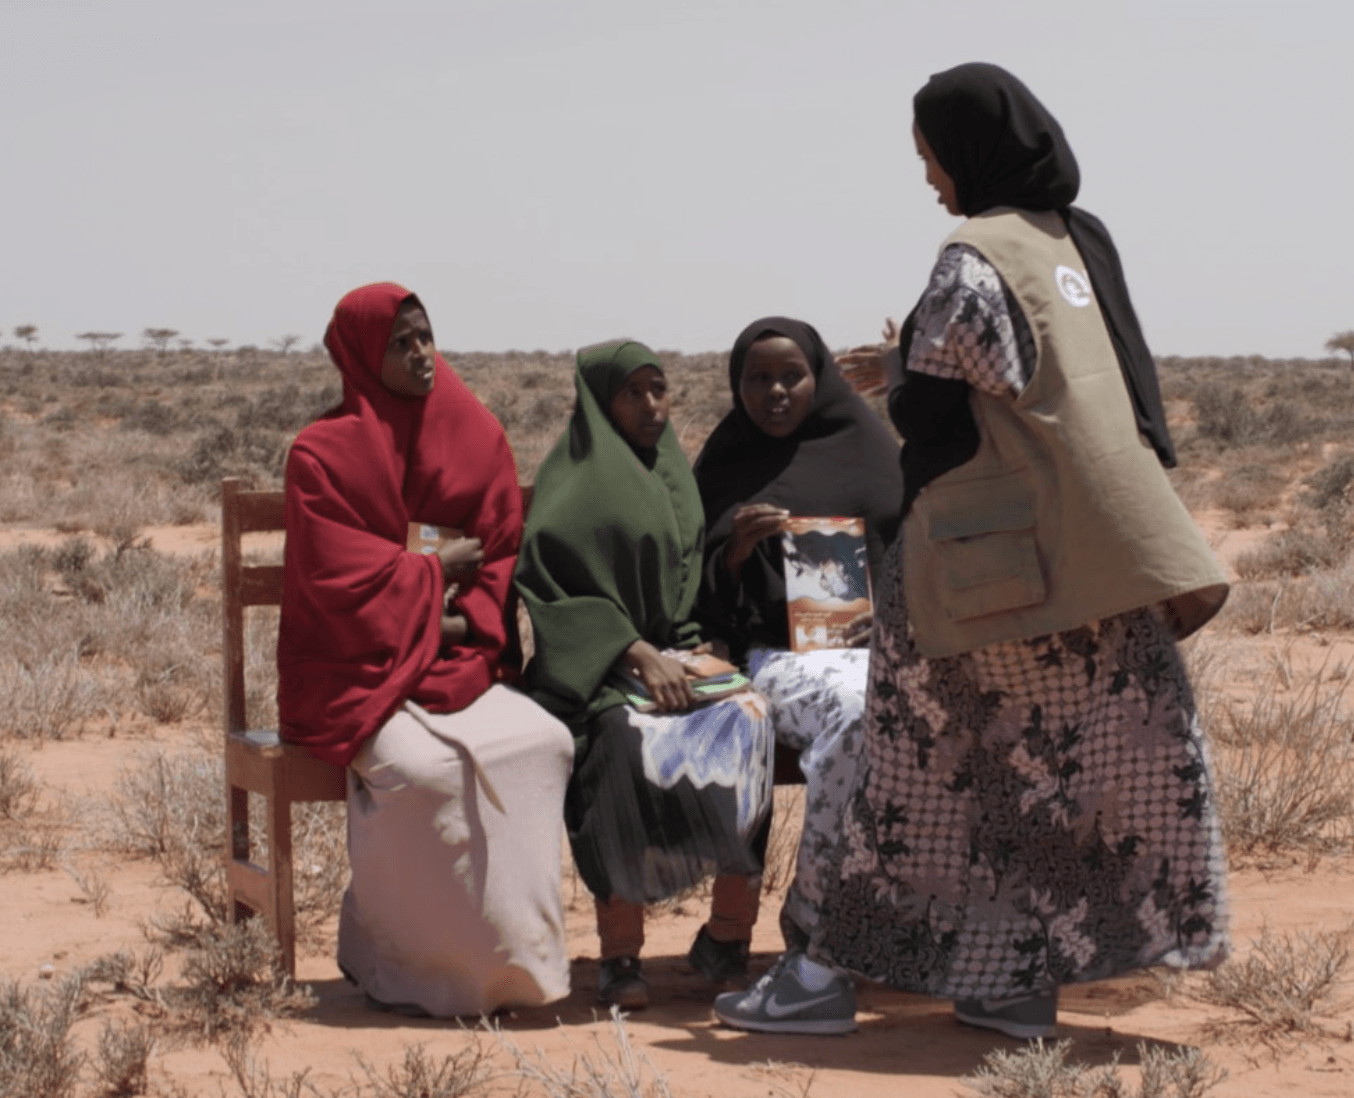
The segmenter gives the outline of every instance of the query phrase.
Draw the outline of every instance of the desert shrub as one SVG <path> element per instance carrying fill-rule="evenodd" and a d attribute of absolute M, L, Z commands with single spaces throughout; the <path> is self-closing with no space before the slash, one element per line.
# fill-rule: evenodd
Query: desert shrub
<path fill-rule="evenodd" d="M 0 742 L 0 820 L 19 820 L 28 816 L 36 806 L 38 791 L 38 784 L 31 769 L 13 749 Z"/>
<path fill-rule="evenodd" d="M 1197 433 L 1204 438 L 1229 444 L 1241 441 L 1249 435 L 1254 421 L 1254 413 L 1249 400 L 1239 386 L 1217 381 L 1209 381 L 1198 385 L 1193 394 Z"/>
<path fill-rule="evenodd" d="M 128 379 L 116 370 L 98 366 L 89 366 L 82 370 L 68 372 L 63 383 L 76 387 L 90 387 L 104 389 L 123 387 L 128 384 Z"/>
<path fill-rule="evenodd" d="M 187 484 L 215 484 L 227 476 L 239 476 L 256 486 L 273 485 L 279 480 L 289 440 L 282 434 L 250 428 L 238 430 L 218 425 L 199 433 L 189 456 L 177 464 L 177 473 Z"/>
<path fill-rule="evenodd" d="M 225 846 L 224 776 L 220 760 L 196 753 L 168 754 L 158 751 L 143 755 L 119 774 L 111 803 L 110 840 L 117 848 L 158 861 L 165 880 L 187 892 L 212 924 L 225 922 L 228 912 L 222 853 Z"/>
<path fill-rule="evenodd" d="M 101 918 L 107 913 L 108 900 L 111 893 L 111 886 L 97 868 L 90 866 L 81 871 L 70 864 L 64 864 L 63 868 L 79 888 L 81 895 L 79 902 L 90 904 L 95 916 Z"/>
<path fill-rule="evenodd" d="M 552 1098 L 670 1098 L 673 1093 L 666 1078 L 643 1052 L 634 1047 L 620 1011 L 612 1006 L 609 1040 L 604 1041 L 599 1034 L 593 1034 L 593 1051 L 574 1049 L 567 1067 L 559 1057 L 554 1062 L 539 1050 L 528 1053 L 499 1028 L 490 1029 L 495 1041 L 512 1062 L 512 1072 L 527 1086 L 532 1086 Z"/>
<path fill-rule="evenodd" d="M 152 947 L 140 955 L 132 951 L 121 951 L 99 957 L 84 968 L 81 975 L 86 985 L 107 984 L 113 993 L 132 997 L 145 1003 L 161 1003 L 161 996 L 157 983 L 163 972 L 164 956 L 159 948 Z"/>
<path fill-rule="evenodd" d="M 356 1057 L 364 1077 L 349 1089 L 352 1098 L 458 1098 L 479 1093 L 490 1076 L 487 1054 L 477 1034 L 469 1033 L 467 1043 L 455 1053 L 436 1059 L 421 1045 L 405 1045 L 401 1060 L 380 1072 L 358 1053 Z"/>
<path fill-rule="evenodd" d="M 260 918 L 233 924 L 221 924 L 205 929 L 185 958 L 181 972 L 183 984 L 171 998 L 188 1028 L 209 1040 L 231 1032 L 251 1032 L 266 1019 L 292 1016 L 314 1005 L 310 992 L 297 990 L 281 968 L 281 958 L 276 942 Z"/>
<path fill-rule="evenodd" d="M 17 983 L 0 982 L 0 1098 L 75 1098 L 83 1058 L 74 1045 L 70 1031 L 78 1013 L 82 984 L 77 980 L 64 980 L 39 992 L 24 990 Z"/>
<path fill-rule="evenodd" d="M 96 677 L 82 665 L 78 648 L 64 654 L 43 660 L 0 658 L 0 738 L 7 734 L 23 739 L 38 740 L 59 740 L 76 731 L 99 710 L 100 690 Z"/>
<path fill-rule="evenodd" d="M 226 922 L 228 907 L 222 852 L 225 845 L 224 775 L 219 758 L 195 752 L 172 754 L 156 751 L 142 756 L 118 776 L 109 810 L 111 814 L 106 831 L 113 847 L 157 861 L 166 881 L 182 890 L 195 904 L 182 914 L 158 916 L 154 927 L 171 942 L 191 941 L 204 927 Z M 319 940 L 320 929 L 337 910 L 347 879 L 345 807 L 342 803 L 307 802 L 294 805 L 292 825 L 296 927 L 300 940 Z M 261 799 L 251 797 L 251 860 L 266 865 L 265 848 L 260 840 L 266 832 Z"/>
<path fill-rule="evenodd" d="M 241 431 L 272 431 L 293 434 L 342 401 L 342 391 L 339 386 L 331 383 L 318 390 L 304 391 L 295 384 L 269 389 L 240 405 L 236 413 L 236 428 Z"/>
<path fill-rule="evenodd" d="M 54 430 L 63 432 L 72 430 L 81 419 L 72 408 L 67 407 L 57 409 L 43 418 L 41 426 Z"/>
<path fill-rule="evenodd" d="M 309 1067 L 293 1073 L 285 1079 L 273 1079 L 268 1063 L 259 1061 L 250 1050 L 250 1033 L 234 1033 L 227 1036 L 221 1049 L 221 1055 L 243 1098 L 302 1098 L 303 1094 L 322 1098 L 322 1093 L 308 1082 Z"/>
<path fill-rule="evenodd" d="M 1120 1075 L 1117 1061 L 1098 1068 L 1066 1062 L 1073 1043 L 1065 1040 L 1046 1045 L 1041 1039 L 1013 1052 L 998 1049 L 985 1055 L 982 1068 L 959 1081 L 972 1093 L 988 1098 L 1200 1098 L 1224 1079 L 1226 1071 L 1216 1066 L 1197 1048 L 1171 1048 L 1139 1043 L 1140 1081 L 1135 1091 Z"/>
<path fill-rule="evenodd" d="M 1223 607 L 1215 620 L 1216 626 L 1222 629 L 1233 630 L 1249 635 L 1253 635 L 1272 630 L 1276 623 L 1276 614 L 1285 589 L 1283 585 L 1267 582 L 1248 582 L 1233 586 Z"/>
<path fill-rule="evenodd" d="M 1304 575 L 1323 569 L 1328 569 L 1339 563 L 1347 551 L 1345 547 L 1323 533 L 1300 529 L 1288 529 L 1271 536 L 1255 548 L 1239 555 L 1233 565 L 1240 578 L 1250 580 Z"/>
<path fill-rule="evenodd" d="M 155 1047 L 154 1037 L 148 1028 L 135 1024 L 122 1024 L 106 1021 L 101 1030 L 93 1066 L 102 1094 L 108 1098 L 134 1098 L 147 1092 L 149 1058 Z"/>
<path fill-rule="evenodd" d="M 7 836 L 5 846 L 0 849 L 0 868 L 31 872 L 51 870 L 57 866 L 64 848 L 64 840 L 61 829 L 38 821 L 30 821 L 13 828 Z"/>
<path fill-rule="evenodd" d="M 1266 927 L 1244 955 L 1229 961 L 1209 975 L 1194 994 L 1204 1002 L 1238 1011 L 1245 1017 L 1247 1029 L 1269 1040 L 1318 1030 L 1320 1017 L 1331 1017 L 1348 1005 L 1339 993 L 1350 958 L 1350 931 L 1277 932 Z"/>
<path fill-rule="evenodd" d="M 1214 487 L 1212 494 L 1213 501 L 1216 505 L 1238 513 L 1243 513 L 1276 506 L 1286 483 L 1284 479 L 1270 464 L 1248 463 L 1224 474 L 1221 482 Z"/>
<path fill-rule="evenodd" d="M 150 400 L 136 403 L 121 419 L 121 428 L 125 431 L 139 431 L 161 437 L 173 434 L 184 426 L 183 418 L 177 409 L 158 401 Z"/>
<path fill-rule="evenodd" d="M 1273 681 L 1258 691 L 1249 702 L 1234 700 L 1219 705 L 1211 718 L 1211 733 L 1219 745 L 1216 795 L 1223 833 L 1230 850 L 1239 853 L 1293 849 L 1316 850 L 1346 847 L 1354 838 L 1354 720 L 1343 712 L 1344 685 L 1317 675 L 1283 695 Z M 1311 780 L 1314 773 L 1322 775 L 1320 782 Z"/>
<path fill-rule="evenodd" d="M 52 554 L 51 559 L 52 567 L 68 580 L 80 575 L 93 560 L 95 553 L 94 545 L 86 537 L 66 538 Z"/>
<path fill-rule="evenodd" d="M 204 710 L 207 705 L 207 691 L 192 662 L 161 662 L 154 666 L 142 668 L 135 679 L 135 695 L 138 706 L 144 714 L 160 724 L 177 723 Z"/>
<path fill-rule="evenodd" d="M 1310 493 L 1310 504 L 1319 511 L 1344 500 L 1347 495 L 1350 484 L 1354 482 L 1354 456 L 1345 455 L 1326 465 L 1306 478 L 1303 483 Z"/>
<path fill-rule="evenodd" d="M 1276 618 L 1279 624 L 1301 629 L 1319 629 L 1342 630 L 1354 628 L 1354 560 L 1347 558 L 1335 568 L 1315 571 L 1284 586 L 1276 606 Z"/>
<path fill-rule="evenodd" d="M 1243 441 L 1279 446 L 1287 446 L 1321 433 L 1320 426 L 1289 401 L 1275 399 L 1256 410 L 1251 421 L 1249 437 Z"/>
<path fill-rule="evenodd" d="M 516 419 L 521 430 L 534 433 L 543 432 L 553 435 L 559 435 L 572 412 L 573 404 L 572 394 L 538 395 Z"/>

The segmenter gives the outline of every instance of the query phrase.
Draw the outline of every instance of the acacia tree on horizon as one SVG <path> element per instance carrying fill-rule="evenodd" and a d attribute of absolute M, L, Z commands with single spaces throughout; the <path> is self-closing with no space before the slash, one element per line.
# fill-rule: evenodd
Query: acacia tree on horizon
<path fill-rule="evenodd" d="M 1332 336 L 1324 345 L 1327 350 L 1333 352 L 1342 351 L 1350 355 L 1351 365 L 1354 368 L 1354 330 L 1346 330 Z"/>
<path fill-rule="evenodd" d="M 169 342 L 180 334 L 176 329 L 148 327 L 140 334 L 148 345 L 154 347 L 161 356 L 167 353 Z"/>
<path fill-rule="evenodd" d="M 89 343 L 91 351 L 102 358 L 110 348 L 111 344 L 122 337 L 122 333 L 117 333 L 93 331 L 76 334 L 75 338 Z"/>
<path fill-rule="evenodd" d="M 17 325 L 13 330 L 14 336 L 27 342 L 29 351 L 31 352 L 33 344 L 38 339 L 38 326 L 31 324 Z"/>

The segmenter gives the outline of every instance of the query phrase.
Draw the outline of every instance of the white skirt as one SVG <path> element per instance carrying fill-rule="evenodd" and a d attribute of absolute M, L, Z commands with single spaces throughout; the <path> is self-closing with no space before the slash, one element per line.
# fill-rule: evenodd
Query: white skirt
<path fill-rule="evenodd" d="M 361 749 L 349 767 L 348 842 L 352 879 L 342 904 L 337 959 L 342 970 L 378 1003 L 443 1016 L 489 1013 L 505 1007 L 538 1005 L 565 997 L 569 990 L 569 959 L 560 891 L 564 793 L 572 765 L 573 741 L 567 727 L 526 696 L 497 684 L 462 712 L 434 715 L 412 705 L 400 710 Z"/>

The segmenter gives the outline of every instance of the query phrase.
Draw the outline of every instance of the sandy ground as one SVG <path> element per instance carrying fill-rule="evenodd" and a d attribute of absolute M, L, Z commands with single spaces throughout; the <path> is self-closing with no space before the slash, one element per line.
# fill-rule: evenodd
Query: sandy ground
<path fill-rule="evenodd" d="M 861 984 L 858 1033 L 842 1038 L 814 1038 L 742 1034 L 714 1025 L 709 1010 L 715 990 L 687 969 L 684 956 L 702 920 L 699 900 L 650 918 L 644 964 L 651 983 L 652 1006 L 628 1019 L 628 1031 L 677 1095 L 743 1098 L 814 1095 L 859 1098 L 903 1094 L 918 1098 L 966 1093 L 959 1083 L 995 1047 L 1015 1051 L 1021 1043 L 955 1024 L 947 1003 Z M 1233 1098 L 1275 1095 L 1354 1096 L 1354 1007 L 1324 1021 L 1326 1035 L 1308 1036 L 1277 1049 L 1260 1043 L 1239 1020 L 1189 998 L 1192 977 L 1176 980 L 1143 973 L 1064 991 L 1059 1034 L 1073 1042 L 1072 1059 L 1090 1064 L 1137 1063 L 1139 1041 L 1201 1046 L 1229 1075 L 1211 1094 Z M 77 835 L 63 860 L 76 873 L 95 867 L 111 888 L 107 912 L 97 915 L 72 874 L 62 869 L 5 875 L 0 893 L 0 975 L 26 985 L 39 983 L 46 965 L 57 978 L 106 953 L 147 946 L 141 927 L 149 914 L 181 906 L 181 897 L 158 883 L 151 864 L 82 849 Z M 398 1060 L 407 1044 L 422 1043 L 435 1055 L 453 1052 L 471 1040 L 454 1021 L 417 1021 L 372 1011 L 341 977 L 332 958 L 332 931 L 323 949 L 301 955 L 298 977 L 316 996 L 316 1005 L 299 1018 L 270 1024 L 255 1049 L 276 1076 L 308 1068 L 312 1083 L 337 1089 L 359 1072 L 355 1054 L 378 1066 Z M 1244 867 L 1232 873 L 1234 941 L 1241 949 L 1266 926 L 1290 931 L 1347 927 L 1354 911 L 1354 859 L 1278 860 L 1275 864 Z M 574 992 L 563 1002 L 498 1018 L 502 1030 L 528 1051 L 536 1049 L 558 1064 L 611 1047 L 609 1026 L 592 1005 L 596 968 L 591 902 L 581 884 L 566 883 Z M 36 747 L 18 744 L 51 799 L 104 798 L 119 770 L 143 747 L 199 745 L 211 730 L 183 728 L 129 729 Z M 166 1044 L 155 1053 L 152 1085 L 180 1084 L 190 1094 L 238 1094 L 215 1047 Z M 1255 667 L 1274 659 L 1280 642 L 1271 637 L 1240 639 L 1204 638 L 1226 649 L 1227 684 L 1243 690 Z M 1332 657 L 1354 664 L 1354 637 L 1310 638 L 1284 642 L 1286 658 L 1306 666 Z M 215 526 L 146 530 L 156 548 L 208 553 L 217 546 Z M 775 916 L 781 898 L 768 896 L 754 941 L 754 972 L 769 965 L 781 946 Z M 56 531 L 0 531 L 0 545 L 62 539 Z M 1225 558 L 1251 544 L 1251 538 L 1215 529 L 1211 533 Z M 103 1015 L 97 1012 L 76 1027 L 81 1041 L 92 1047 Z M 501 1075 L 483 1093 L 512 1093 L 516 1081 Z M 509 1061 L 499 1052 L 494 1063 L 506 1070 Z"/>
<path fill-rule="evenodd" d="M 946 1003 L 867 984 L 860 985 L 859 1033 L 846 1037 L 820 1038 L 742 1034 L 719 1027 L 709 1015 L 714 989 L 688 970 L 683 957 L 701 922 L 701 901 L 691 900 L 679 911 L 650 917 L 645 959 L 652 990 L 652 1006 L 628 1019 L 629 1032 L 679 1095 L 725 1095 L 736 1098 L 807 1094 L 861 1098 L 905 1093 L 920 1098 L 963 1093 L 956 1080 L 977 1068 L 990 1049 L 1017 1049 L 1020 1043 L 955 1024 Z M 1061 1005 L 1059 1036 L 1074 1041 L 1073 1057 L 1082 1062 L 1135 1064 L 1139 1041 L 1202 1046 L 1230 1075 L 1213 1093 L 1221 1096 L 1354 1095 L 1354 1011 L 1330 1020 L 1328 1038 L 1305 1040 L 1277 1053 L 1256 1044 L 1246 1029 L 1228 1019 L 1188 998 L 1187 983 L 1143 973 L 1066 990 Z M 8 876 L 0 893 L 0 972 L 27 985 L 49 964 L 57 978 L 115 949 L 145 949 L 141 924 L 152 912 L 177 906 L 178 896 L 158 884 L 150 864 L 91 855 L 111 890 L 106 914 L 97 916 L 72 875 L 61 870 Z M 311 987 L 318 1002 L 300 1018 L 272 1024 L 255 1049 L 276 1075 L 309 1068 L 313 1082 L 338 1088 L 357 1070 L 356 1053 L 379 1065 L 399 1058 L 406 1044 L 421 1043 L 438 1055 L 459 1049 L 468 1039 L 455 1022 L 412 1020 L 372 1011 L 338 973 L 330 947 L 301 956 L 297 979 Z M 1233 874 L 1234 935 L 1242 945 L 1268 925 L 1292 930 L 1347 926 L 1354 907 L 1354 860 L 1246 868 Z M 590 900 L 581 885 L 566 884 L 574 991 L 564 1002 L 500 1017 L 499 1026 L 526 1050 L 538 1049 L 560 1064 L 610 1041 L 609 1028 L 596 1014 L 591 998 L 597 972 Z M 101 797 L 135 749 L 153 742 L 136 737 L 50 743 L 28 755 L 49 796 Z M 157 1077 L 181 1082 L 192 1093 L 236 1093 L 217 1050 L 208 1046 L 164 1048 L 155 1057 Z M 780 897 L 768 897 L 754 940 L 754 969 L 769 966 L 780 946 L 775 917 Z M 201 733 L 160 730 L 152 740 L 165 747 L 185 746 Z M 82 1040 L 95 1040 L 98 1023 L 92 1018 L 78 1027 Z M 66 860 L 77 872 L 85 865 L 77 844 Z"/>

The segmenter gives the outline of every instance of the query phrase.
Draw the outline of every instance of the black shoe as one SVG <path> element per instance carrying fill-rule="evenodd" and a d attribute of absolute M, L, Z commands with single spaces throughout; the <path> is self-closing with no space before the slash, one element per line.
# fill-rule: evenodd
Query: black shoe
<path fill-rule="evenodd" d="M 743 940 L 720 942 L 711 937 L 706 926 L 702 926 L 688 954 L 687 959 L 692 968 L 714 983 L 734 983 L 747 981 L 750 942 Z"/>
<path fill-rule="evenodd" d="M 614 1005 L 625 1011 L 641 1010 L 648 1005 L 648 987 L 642 972 L 641 962 L 637 957 L 623 956 L 600 961 L 596 999 L 598 1003 L 609 1006 Z"/>

